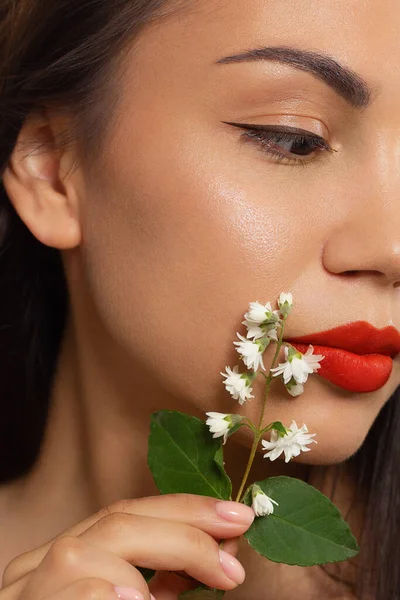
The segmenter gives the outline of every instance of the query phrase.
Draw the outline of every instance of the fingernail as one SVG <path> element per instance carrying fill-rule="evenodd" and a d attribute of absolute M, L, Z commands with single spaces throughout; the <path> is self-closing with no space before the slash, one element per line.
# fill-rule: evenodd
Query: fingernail
<path fill-rule="evenodd" d="M 245 576 L 245 572 L 243 567 L 239 561 L 234 557 L 223 550 L 219 550 L 220 560 L 221 566 L 227 577 L 236 583 L 239 584 L 243 583 Z"/>
<path fill-rule="evenodd" d="M 134 588 L 118 586 L 115 586 L 114 588 L 118 596 L 121 600 L 144 600 L 144 596 L 141 592 Z"/>
<path fill-rule="evenodd" d="M 228 521 L 236 523 L 242 525 L 250 525 L 253 521 L 255 516 L 254 512 L 251 507 L 250 507 L 238 502 L 222 501 L 216 503 L 216 511 L 219 516 L 224 519 Z"/>

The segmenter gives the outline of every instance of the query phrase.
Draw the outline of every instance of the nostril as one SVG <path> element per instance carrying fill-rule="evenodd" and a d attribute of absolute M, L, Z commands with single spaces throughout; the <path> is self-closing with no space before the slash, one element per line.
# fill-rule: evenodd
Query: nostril
<path fill-rule="evenodd" d="M 352 277 L 356 276 L 359 272 L 356 270 L 348 270 L 350 271 L 345 271 L 343 274 L 343 276 Z"/>

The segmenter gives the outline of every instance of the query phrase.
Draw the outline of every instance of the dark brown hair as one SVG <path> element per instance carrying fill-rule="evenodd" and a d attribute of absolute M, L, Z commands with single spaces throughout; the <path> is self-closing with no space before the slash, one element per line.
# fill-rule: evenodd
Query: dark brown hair
<path fill-rule="evenodd" d="M 21 127 L 28 115 L 49 108 L 72 113 L 75 125 L 61 143 L 75 142 L 89 158 L 92 143 L 101 148 L 101 135 L 110 124 L 116 95 L 112 88 L 124 51 L 139 32 L 153 19 L 161 19 L 184 8 L 189 1 L 155 0 L 3 0 L 0 9 L 0 178 L 15 147 Z M 0 482 L 10 481 L 28 472 L 35 462 L 40 448 L 48 411 L 48 404 L 68 307 L 68 293 L 59 252 L 40 244 L 17 216 L 0 181 Z M 400 600 L 400 437 L 400 400 L 397 391 L 381 411 L 361 448 L 347 463 L 355 475 L 359 491 L 368 506 L 363 534 L 360 571 L 357 586 L 357 595 L 359 599 Z"/>

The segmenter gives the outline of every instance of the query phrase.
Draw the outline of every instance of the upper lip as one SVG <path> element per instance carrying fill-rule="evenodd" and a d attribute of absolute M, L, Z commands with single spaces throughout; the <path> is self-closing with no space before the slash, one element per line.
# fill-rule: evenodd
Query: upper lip
<path fill-rule="evenodd" d="M 358 354 L 377 354 L 388 355 L 393 357 L 400 352 L 400 332 L 393 326 L 388 326 L 382 329 L 378 329 L 369 323 L 364 321 L 359 321 L 350 323 L 325 331 L 304 336 L 295 336 L 285 341 L 339 348 Z"/>

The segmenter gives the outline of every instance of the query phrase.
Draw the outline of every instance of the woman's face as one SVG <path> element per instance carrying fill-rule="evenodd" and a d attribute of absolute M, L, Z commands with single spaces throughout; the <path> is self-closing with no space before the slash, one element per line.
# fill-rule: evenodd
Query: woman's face
<path fill-rule="evenodd" d="M 293 0 L 289 3 L 278 0 L 197 1 L 178 17 L 152 25 L 141 33 L 122 71 L 111 82 L 120 92 L 119 105 L 110 125 L 104 155 L 79 188 L 83 231 L 82 255 L 89 289 L 106 331 L 126 350 L 132 362 L 171 395 L 190 404 L 193 413 L 208 411 L 237 412 L 257 419 L 260 403 L 255 399 L 240 407 L 225 390 L 220 372 L 228 365 L 243 364 L 234 348 L 236 333 L 247 334 L 241 323 L 250 301 L 274 302 L 281 292 L 292 292 L 295 305 L 287 323 L 285 338 L 309 334 L 361 320 L 380 328 L 392 325 L 400 329 L 400 112 L 400 6 L 397 0 L 332 0 L 328 2 Z M 400 361 L 395 358 L 390 379 L 377 392 L 352 393 L 312 374 L 302 395 L 293 399 L 279 382 L 273 383 L 265 423 L 279 419 L 289 426 L 292 418 L 317 433 L 318 444 L 297 460 L 312 463 L 329 463 L 343 460 L 358 449 L 381 408 L 400 383 Z M 269 58 L 217 64 L 220 59 L 257 48 L 283 46 L 328 56 L 354 72 L 372 89 L 369 107 L 351 105 L 349 87 L 339 90 L 339 71 L 330 71 L 330 79 L 309 71 L 311 60 L 292 53 L 287 62 Z M 312 141 L 271 139 L 282 158 L 243 129 L 225 122 L 301 129 L 323 140 L 337 152 L 330 152 Z M 260 400 L 263 380 L 254 388 Z M 269 366 L 274 347 L 263 358 Z"/>

